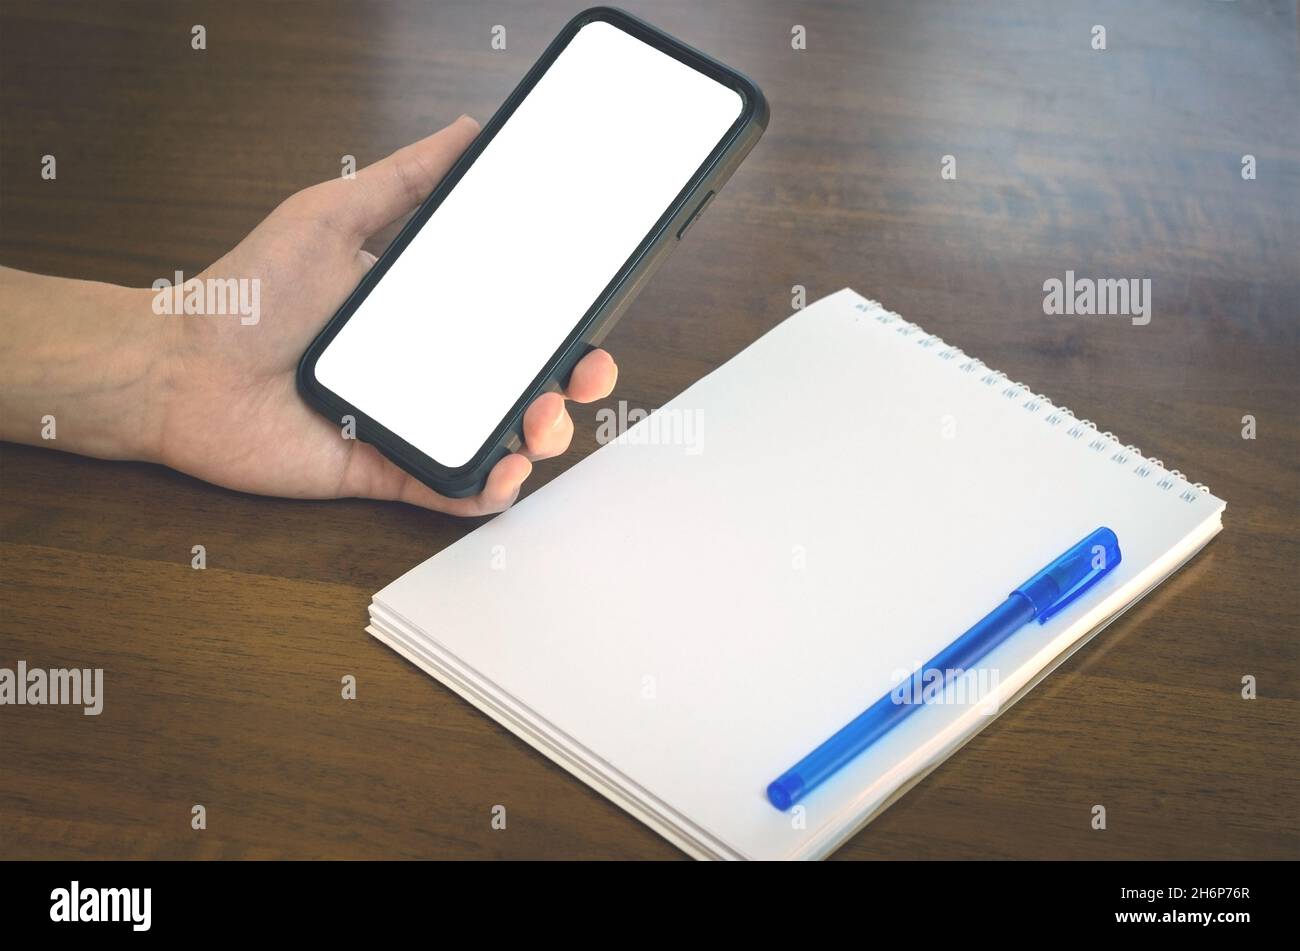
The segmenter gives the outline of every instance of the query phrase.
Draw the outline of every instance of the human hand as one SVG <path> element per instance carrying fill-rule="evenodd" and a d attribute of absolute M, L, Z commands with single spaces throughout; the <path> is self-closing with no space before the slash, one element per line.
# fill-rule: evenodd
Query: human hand
<path fill-rule="evenodd" d="M 414 211 L 479 132 L 475 120 L 465 116 L 440 131 L 358 172 L 355 178 L 328 181 L 291 195 L 232 250 L 197 277 L 260 281 L 259 316 L 251 325 L 231 316 L 146 315 L 139 318 L 163 322 L 158 379 L 159 414 L 154 422 L 158 460 L 181 471 L 229 488 L 263 494 L 307 498 L 354 497 L 397 500 L 457 515 L 478 515 L 502 510 L 513 503 L 535 460 L 556 456 L 568 449 L 575 426 L 565 407 L 565 398 L 587 403 L 610 394 L 618 372 L 610 355 L 601 349 L 586 355 L 573 372 L 566 392 L 540 395 L 524 414 L 524 450 L 505 457 L 492 469 L 482 493 L 472 498 L 448 499 L 430 490 L 366 443 L 342 437 L 340 427 L 309 408 L 296 391 L 295 370 L 303 351 L 376 260 L 361 247 L 366 238 Z"/>

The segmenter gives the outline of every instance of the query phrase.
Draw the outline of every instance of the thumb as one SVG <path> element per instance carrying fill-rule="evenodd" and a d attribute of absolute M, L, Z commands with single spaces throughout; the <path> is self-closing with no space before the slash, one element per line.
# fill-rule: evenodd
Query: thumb
<path fill-rule="evenodd" d="M 336 180 L 335 189 L 342 202 L 338 217 L 341 224 L 360 239 L 366 238 L 413 211 L 430 193 L 476 136 L 480 127 L 473 118 L 465 115 L 433 135 L 405 147 L 359 171 L 354 180 Z"/>

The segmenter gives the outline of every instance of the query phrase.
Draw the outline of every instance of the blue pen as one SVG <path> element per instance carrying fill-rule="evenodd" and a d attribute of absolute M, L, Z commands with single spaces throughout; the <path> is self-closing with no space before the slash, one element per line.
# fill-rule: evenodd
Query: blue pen
<path fill-rule="evenodd" d="M 767 795 L 773 806 L 784 811 L 791 807 L 924 703 L 925 695 L 940 695 L 957 673 L 966 671 L 1032 619 L 1044 624 L 1100 580 L 1122 560 L 1117 538 L 1112 529 L 1100 527 L 1019 587 L 1004 602 L 928 662 L 925 669 L 943 674 L 921 698 L 901 699 L 892 690 L 767 787 Z"/>

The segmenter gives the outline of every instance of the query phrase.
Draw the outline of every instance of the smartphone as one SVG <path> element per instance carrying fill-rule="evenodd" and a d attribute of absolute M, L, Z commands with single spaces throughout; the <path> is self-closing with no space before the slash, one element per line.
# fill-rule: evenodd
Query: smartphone
<path fill-rule="evenodd" d="M 657 265 L 677 244 L 758 139 L 767 123 L 768 108 L 759 87 L 742 75 L 622 10 L 593 7 L 568 23 L 310 346 L 298 366 L 298 386 L 306 401 L 342 427 L 353 422 L 355 434 L 445 497 L 464 497 L 481 491 L 493 464 L 522 445 L 523 411 L 544 391 L 562 388 L 577 361 L 603 339 Z"/>

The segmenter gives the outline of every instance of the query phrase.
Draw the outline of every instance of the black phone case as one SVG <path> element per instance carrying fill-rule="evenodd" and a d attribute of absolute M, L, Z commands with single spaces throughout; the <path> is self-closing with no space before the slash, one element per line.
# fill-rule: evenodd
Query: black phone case
<path fill-rule="evenodd" d="M 566 25 L 372 267 L 369 272 L 304 353 L 297 370 L 298 389 L 309 404 L 341 426 L 346 416 L 354 418 L 357 437 L 375 446 L 392 461 L 445 497 L 466 497 L 481 491 L 489 472 L 500 459 L 523 446 L 523 411 L 543 392 L 562 389 L 577 362 L 603 340 L 647 281 L 759 139 L 767 124 L 769 111 L 761 90 L 745 76 L 624 11 L 607 7 L 594 7 L 579 14 Z M 314 373 L 319 356 L 459 181 L 580 28 L 595 20 L 609 23 L 738 91 L 745 105 L 740 117 L 575 327 L 470 462 L 458 468 L 445 467 L 320 384 Z"/>

